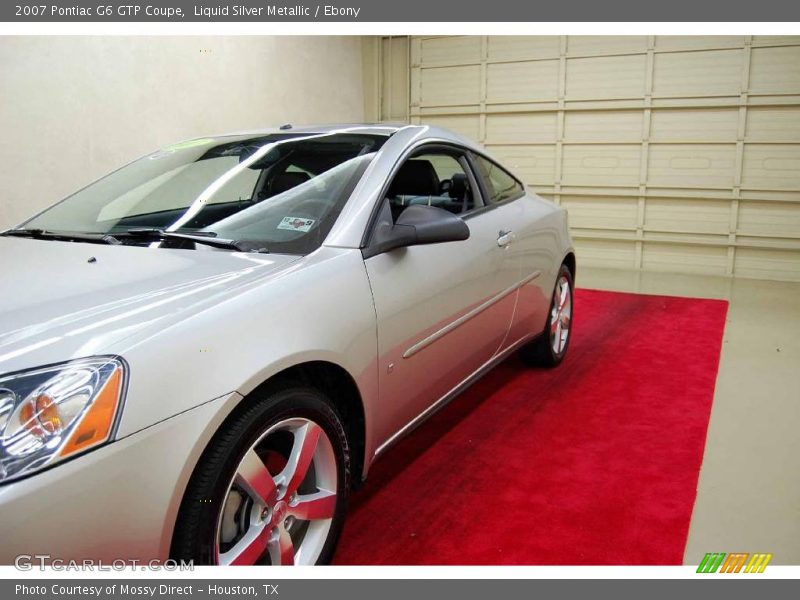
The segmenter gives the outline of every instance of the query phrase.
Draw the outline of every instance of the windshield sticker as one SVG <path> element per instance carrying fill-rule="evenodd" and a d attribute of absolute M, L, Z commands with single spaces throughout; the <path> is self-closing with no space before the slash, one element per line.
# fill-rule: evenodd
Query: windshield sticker
<path fill-rule="evenodd" d="M 278 229 L 304 232 L 308 232 L 315 223 L 314 219 L 287 216 L 283 218 L 277 227 Z"/>

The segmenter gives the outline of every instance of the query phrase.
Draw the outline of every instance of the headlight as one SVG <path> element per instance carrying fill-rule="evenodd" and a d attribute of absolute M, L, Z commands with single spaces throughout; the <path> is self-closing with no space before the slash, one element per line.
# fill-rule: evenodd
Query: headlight
<path fill-rule="evenodd" d="M 0 377 L 0 482 L 19 477 L 85 451 L 109 440 L 112 435 L 122 401 L 126 377 L 124 362 L 112 356 L 78 360 Z"/>

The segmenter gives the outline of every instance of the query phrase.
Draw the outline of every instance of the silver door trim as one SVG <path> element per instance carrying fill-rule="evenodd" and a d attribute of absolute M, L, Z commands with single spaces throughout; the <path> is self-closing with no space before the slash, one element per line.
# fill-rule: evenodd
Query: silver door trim
<path fill-rule="evenodd" d="M 406 350 L 402 356 L 403 360 L 409 358 L 435 342 L 484 311 L 507 296 L 541 275 L 541 271 L 536 270 L 530 275 L 494 296 L 484 302 L 412 346 Z"/>
<path fill-rule="evenodd" d="M 521 338 L 491 358 L 474 372 L 404 426 L 377 448 L 373 454 L 373 461 L 401 439 L 410 433 L 437 412 L 443 408 L 464 391 L 494 368 L 511 354 L 530 341 L 542 335 L 542 332 Z M 538 271 L 527 279 L 529 281 L 538 276 Z"/>

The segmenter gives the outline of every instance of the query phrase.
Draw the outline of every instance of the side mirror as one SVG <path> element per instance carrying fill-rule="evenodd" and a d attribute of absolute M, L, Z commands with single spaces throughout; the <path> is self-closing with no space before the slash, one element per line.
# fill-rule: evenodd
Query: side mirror
<path fill-rule="evenodd" d="M 376 229 L 374 238 L 369 250 L 369 255 L 373 256 L 396 248 L 419 245 L 465 240 L 469 238 L 471 232 L 465 221 L 459 217 L 443 209 L 426 205 L 411 205 L 402 212 L 394 225 L 384 224 Z"/>

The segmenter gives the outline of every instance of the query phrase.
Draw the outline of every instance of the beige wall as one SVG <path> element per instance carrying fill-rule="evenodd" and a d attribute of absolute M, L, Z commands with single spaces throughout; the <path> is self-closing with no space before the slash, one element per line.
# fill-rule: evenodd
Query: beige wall
<path fill-rule="evenodd" d="M 286 123 L 357 122 L 364 119 L 364 91 L 362 83 L 362 43 L 359 37 L 313 37 L 0 37 L 0 228 L 11 226 L 103 174 L 153 149 L 189 137 Z"/>
<path fill-rule="evenodd" d="M 476 140 L 508 164 L 538 193 L 567 208 L 580 262 L 587 265 L 800 281 L 800 37 L 758 36 L 457 36 L 439 37 L 385 38 L 374 46 L 378 71 L 370 80 L 379 91 L 372 105 L 382 120 L 403 119 L 448 127 Z"/>

